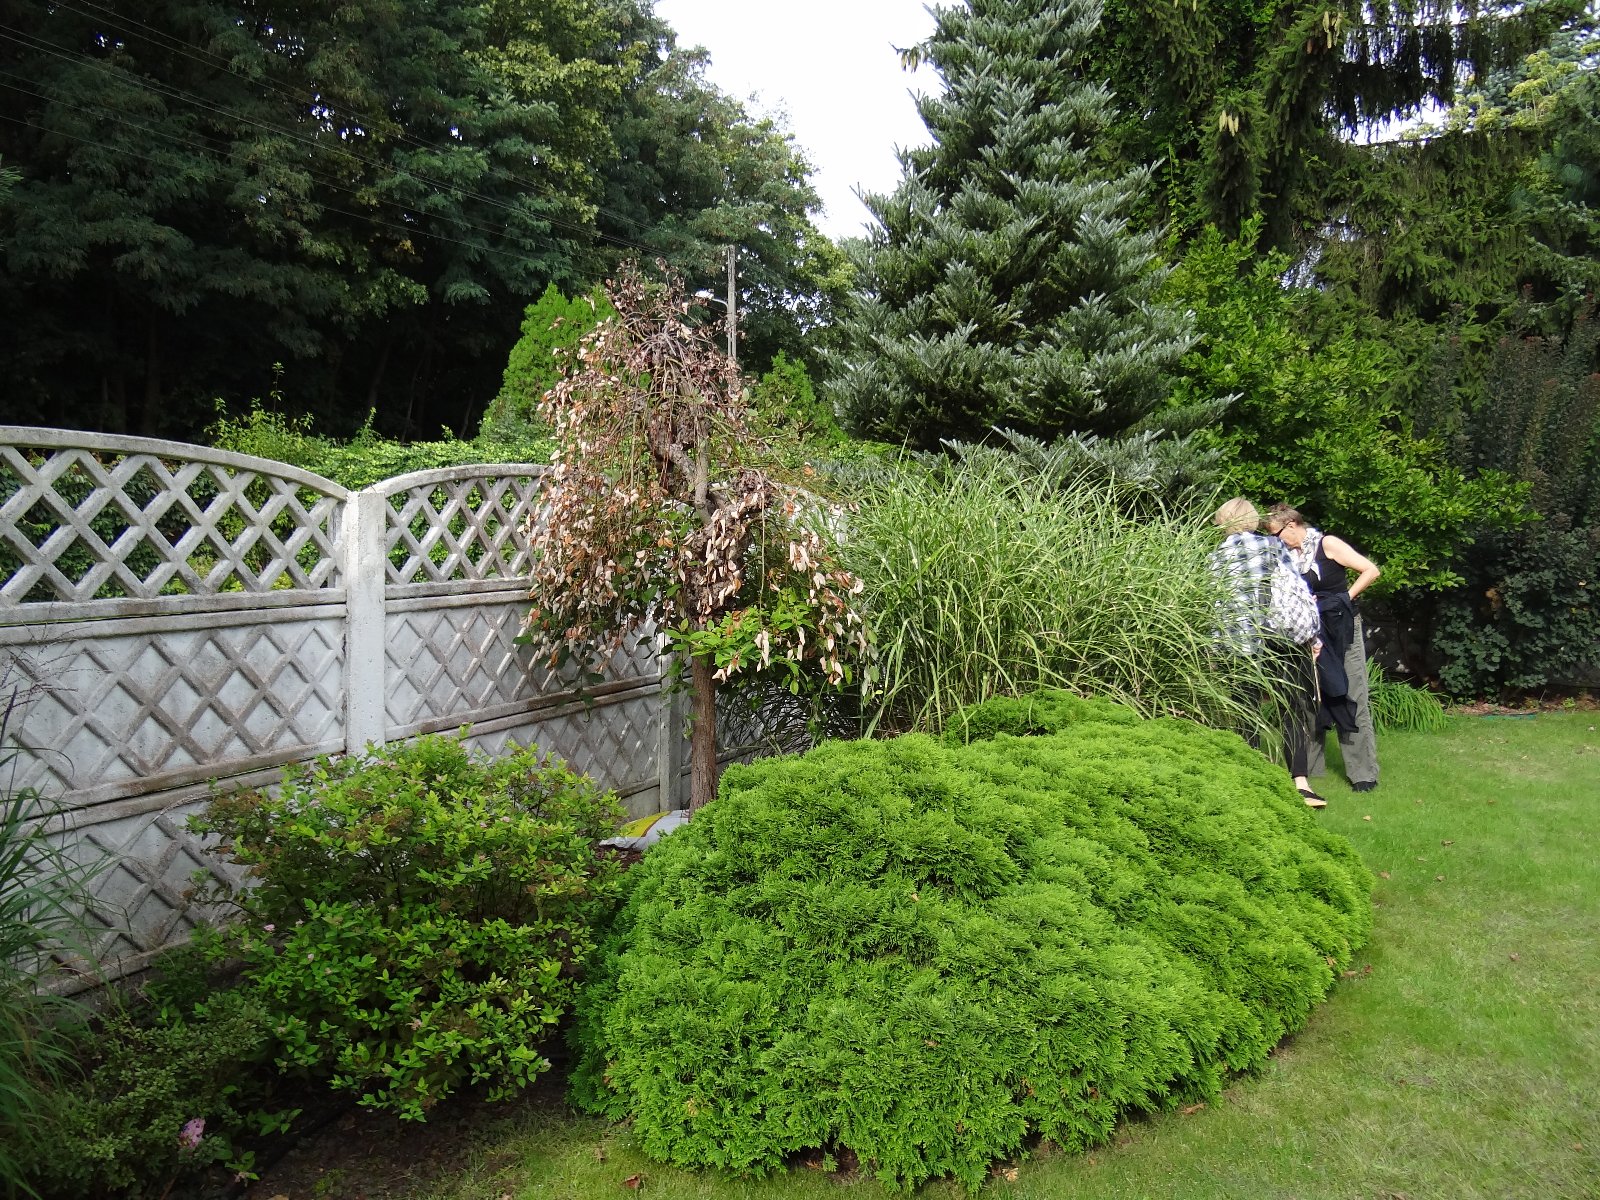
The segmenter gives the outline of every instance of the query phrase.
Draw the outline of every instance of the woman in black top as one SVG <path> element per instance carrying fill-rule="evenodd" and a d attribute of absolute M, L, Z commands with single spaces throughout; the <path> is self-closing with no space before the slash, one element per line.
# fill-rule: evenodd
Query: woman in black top
<path fill-rule="evenodd" d="M 1322 533 L 1307 523 L 1301 513 L 1284 503 L 1271 508 L 1266 519 L 1267 530 L 1282 541 L 1316 599 L 1323 624 L 1324 651 L 1318 662 L 1323 701 L 1312 746 L 1311 772 L 1321 773 L 1322 735 L 1330 727 L 1338 730 L 1347 776 L 1354 791 L 1370 791 L 1377 786 L 1378 770 L 1375 738 L 1368 701 L 1366 656 L 1361 618 L 1353 600 L 1382 574 L 1378 567 L 1343 539 Z M 1351 582 L 1349 570 L 1358 573 Z"/>

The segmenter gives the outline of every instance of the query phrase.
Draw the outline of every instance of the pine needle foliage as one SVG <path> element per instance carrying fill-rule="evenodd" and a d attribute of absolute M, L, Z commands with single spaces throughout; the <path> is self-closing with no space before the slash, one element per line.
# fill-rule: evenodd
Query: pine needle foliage
<path fill-rule="evenodd" d="M 836 359 L 831 394 L 851 425 L 874 438 L 931 450 L 948 437 L 979 437 L 996 424 L 1048 439 L 1073 431 L 1110 437 L 1129 429 L 1165 399 L 1168 371 L 1193 341 L 1185 314 L 1156 295 L 1164 272 L 1156 234 L 1130 224 L 1130 214 L 1147 185 L 1148 171 L 1105 162 L 1099 146 L 1115 114 L 1111 93 L 1096 82 L 1087 47 L 1101 16 L 1097 0 L 974 0 L 968 5 L 934 8 L 938 27 L 919 50 L 938 70 L 945 89 L 918 104 L 934 144 L 902 153 L 905 177 L 893 194 L 864 197 L 879 225 L 859 247 L 857 284 L 839 322 L 847 350 Z"/>
<path fill-rule="evenodd" d="M 947 1175 L 976 1190 L 995 1160 L 1017 1154 L 1035 1134 L 1075 1151 L 1106 1140 L 1120 1116 L 1215 1096 L 1229 1072 L 1258 1066 L 1282 1036 L 1300 1027 L 1369 934 L 1371 877 L 1345 841 L 1320 829 L 1283 776 L 1235 737 L 1057 693 L 1038 705 L 1008 700 L 961 723 L 981 736 L 828 743 L 806 755 L 729 769 L 720 799 L 629 872 L 630 896 L 603 949 L 598 977 L 581 1002 L 574 1038 L 581 1055 L 572 1094 L 583 1107 L 631 1121 L 644 1151 L 662 1161 L 766 1175 L 799 1151 L 854 1152 L 865 1170 L 902 1189 Z M 1052 729 L 1020 738 L 1004 728 Z"/>

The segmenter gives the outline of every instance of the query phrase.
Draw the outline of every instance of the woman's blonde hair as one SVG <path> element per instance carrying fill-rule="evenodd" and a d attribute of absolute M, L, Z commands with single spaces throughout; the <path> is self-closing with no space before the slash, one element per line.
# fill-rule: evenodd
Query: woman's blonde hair
<path fill-rule="evenodd" d="M 1213 523 L 1229 534 L 1258 530 L 1261 520 L 1259 512 L 1251 502 L 1242 497 L 1236 497 L 1222 504 L 1213 516 Z"/>

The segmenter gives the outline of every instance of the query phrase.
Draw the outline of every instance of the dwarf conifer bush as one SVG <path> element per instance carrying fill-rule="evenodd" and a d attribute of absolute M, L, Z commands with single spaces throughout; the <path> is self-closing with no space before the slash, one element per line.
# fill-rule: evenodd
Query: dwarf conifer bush
<path fill-rule="evenodd" d="M 1077 1150 L 1107 1138 L 1119 1114 L 1215 1095 L 1227 1073 L 1257 1066 L 1284 1035 L 1300 1026 L 1370 932 L 1370 876 L 1345 841 L 1320 829 L 1283 776 L 1235 736 L 1054 693 L 1035 703 L 1001 700 L 964 715 L 942 742 L 926 736 L 826 744 L 810 753 L 728 770 L 720 797 L 628 874 L 628 899 L 605 943 L 594 983 L 578 1004 L 574 1097 L 584 1108 L 632 1120 L 645 1151 L 665 1161 L 766 1173 L 800 1150 L 851 1151 L 881 1179 L 906 1187 L 946 1174 L 976 1188 L 994 1159 L 1015 1154 L 1035 1134 Z"/>

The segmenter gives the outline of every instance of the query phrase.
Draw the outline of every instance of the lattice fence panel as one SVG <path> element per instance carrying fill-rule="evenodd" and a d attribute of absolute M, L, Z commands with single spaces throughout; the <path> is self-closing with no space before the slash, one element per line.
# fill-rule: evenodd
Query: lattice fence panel
<path fill-rule="evenodd" d="M 386 551 L 389 583 L 399 585 L 426 582 L 438 583 L 465 580 L 523 579 L 530 575 L 531 563 L 523 528 L 538 506 L 544 468 L 529 466 L 524 474 L 486 475 L 476 468 L 466 468 L 450 473 L 432 472 L 390 496 Z"/>
<path fill-rule="evenodd" d="M 533 744 L 566 760 L 572 768 L 586 773 L 606 788 L 627 789 L 647 782 L 654 785 L 658 777 L 660 697 L 652 692 L 569 712 L 526 725 L 479 735 L 472 740 L 491 753 L 500 753 L 509 742 L 524 746 Z"/>
<path fill-rule="evenodd" d="M 72 831 L 70 853 L 79 858 L 97 855 L 106 859 L 109 865 L 92 879 L 88 927 L 100 929 L 87 949 L 102 963 L 136 960 L 175 942 L 210 914 L 195 902 L 195 873 L 237 881 L 240 869 L 205 851 L 183 825 L 188 815 L 204 806 L 201 799 L 171 809 L 137 815 Z"/>
<path fill-rule="evenodd" d="M 84 435 L 86 446 L 28 445 L 25 432 L 7 428 L 0 455 L 0 603 L 67 602 L 284 590 L 318 590 L 340 586 L 338 546 L 343 490 L 303 473 L 280 475 L 244 457 L 207 453 L 204 448 Z M 168 447 L 170 452 L 136 450 L 136 446 Z"/>
<path fill-rule="evenodd" d="M 406 729 L 442 717 L 477 713 L 505 704 L 533 700 L 572 690 L 572 683 L 550 670 L 544 658 L 515 643 L 527 605 L 521 600 L 490 604 L 415 609 L 388 613 L 386 627 L 387 687 L 385 701 L 389 729 Z M 644 681 L 659 674 L 653 628 L 644 628 L 631 635 L 600 673 L 606 682 Z"/>
<path fill-rule="evenodd" d="M 168 629 L 107 637 L 69 636 L 74 627 L 64 627 L 62 640 L 46 645 L 0 650 L 0 658 L 10 659 L 10 676 L 31 698 L 19 710 L 21 745 L 43 749 L 22 754 L 18 785 L 37 787 L 46 795 L 84 802 L 165 788 L 204 773 L 229 774 L 242 763 L 323 746 L 338 737 L 342 719 L 343 627 L 337 617 L 265 620 L 283 613 L 243 614 L 248 624 L 196 629 Z"/>

